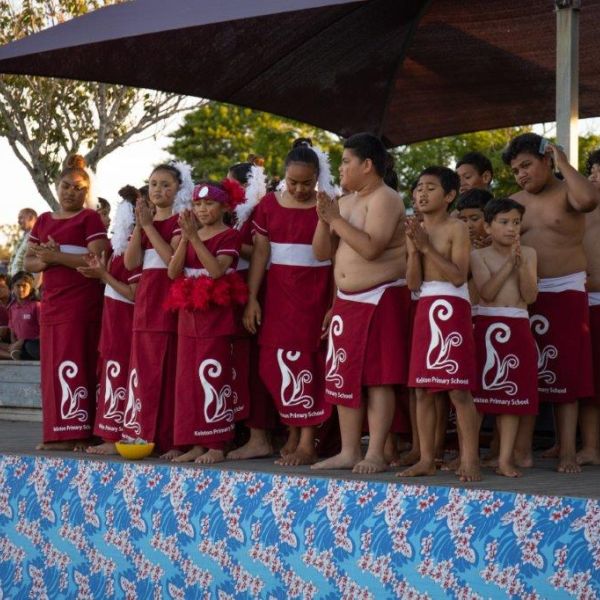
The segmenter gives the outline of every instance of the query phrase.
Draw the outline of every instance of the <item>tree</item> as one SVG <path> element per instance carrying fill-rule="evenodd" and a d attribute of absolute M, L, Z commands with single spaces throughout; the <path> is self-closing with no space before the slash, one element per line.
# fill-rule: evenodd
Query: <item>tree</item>
<path fill-rule="evenodd" d="M 284 158 L 291 148 L 294 139 L 301 137 L 310 137 L 314 144 L 330 154 L 332 172 L 336 175 L 341 159 L 342 145 L 339 137 L 317 128 L 267 113 L 212 101 L 185 116 L 183 124 L 171 135 L 173 142 L 168 149 L 177 159 L 185 161 L 192 165 L 197 180 L 223 178 L 232 164 L 245 161 L 251 153 L 265 158 L 265 171 L 272 176 L 282 176 Z"/>
<path fill-rule="evenodd" d="M 467 153 L 473 151 L 481 152 L 491 160 L 494 171 L 493 191 L 496 196 L 504 196 L 509 195 L 515 191 L 515 183 L 509 169 L 502 163 L 501 152 L 511 138 L 530 130 L 530 128 L 506 128 L 494 130 L 464 134 L 431 140 L 397 148 L 394 152 L 402 189 L 410 190 L 412 184 L 422 169 L 430 165 L 439 165 L 453 167 L 460 158 Z"/>
<path fill-rule="evenodd" d="M 83 153 L 90 168 L 95 171 L 100 160 L 136 136 L 164 122 L 168 117 L 189 108 L 189 102 L 182 96 L 112 85 L 35 77 L 0 75 L 0 136 L 6 137 L 14 153 L 30 174 L 40 194 L 54 210 L 58 207 L 53 185 L 67 156 L 74 153 Z M 0 0 L 0 43 L 10 42 L 119 0 Z"/>

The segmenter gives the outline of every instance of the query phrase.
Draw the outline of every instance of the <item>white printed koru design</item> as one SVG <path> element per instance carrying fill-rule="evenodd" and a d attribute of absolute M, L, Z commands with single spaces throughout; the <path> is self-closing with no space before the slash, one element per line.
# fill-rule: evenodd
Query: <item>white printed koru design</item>
<path fill-rule="evenodd" d="M 482 375 L 482 387 L 486 390 L 503 390 L 509 395 L 515 395 L 518 391 L 518 385 L 513 381 L 509 380 L 509 370 L 518 368 L 519 364 L 519 359 L 513 354 L 507 354 L 502 360 L 494 345 L 494 342 L 501 344 L 507 343 L 511 337 L 511 332 L 509 326 L 503 323 L 494 323 L 488 327 L 485 335 L 486 359 Z"/>
<path fill-rule="evenodd" d="M 549 331 L 550 325 L 548 319 L 542 315 L 537 314 L 530 317 L 530 325 L 534 334 L 538 356 L 537 366 L 538 372 L 538 381 L 553 385 L 556 381 L 556 376 L 555 372 L 548 368 L 548 361 L 558 358 L 558 349 L 553 345 L 547 345 L 542 349 L 538 343 L 537 336 L 545 335 Z"/>
<path fill-rule="evenodd" d="M 455 331 L 450 333 L 444 338 L 441 330 L 438 324 L 438 319 L 441 321 L 447 321 L 452 318 L 454 313 L 452 305 L 446 300 L 440 299 L 433 302 L 429 310 L 429 322 L 431 334 L 430 342 L 426 357 L 426 361 L 427 369 L 434 370 L 443 370 L 451 375 L 456 373 L 458 369 L 458 362 L 449 358 L 450 353 L 453 347 L 457 347 L 461 345 L 463 340 L 461 334 Z"/>
<path fill-rule="evenodd" d="M 70 419 L 76 419 L 81 422 L 85 422 L 88 417 L 88 412 L 80 407 L 80 402 L 88 398 L 88 390 L 83 386 L 79 386 L 73 392 L 67 379 L 72 379 L 76 377 L 79 370 L 75 362 L 67 360 L 62 362 L 58 368 L 58 376 L 61 388 L 61 402 L 60 406 L 61 412 L 61 418 L 65 420 Z"/>
<path fill-rule="evenodd" d="M 338 372 L 340 364 L 345 362 L 347 358 L 346 351 L 342 348 L 336 349 L 335 344 L 335 337 L 342 335 L 344 328 L 344 324 L 342 319 L 338 314 L 332 318 L 329 330 L 328 343 L 328 347 L 326 359 L 326 364 L 327 368 L 326 381 L 331 381 L 338 390 L 344 386 L 344 379 Z"/>
<path fill-rule="evenodd" d="M 314 405 L 314 401 L 313 397 L 305 393 L 304 389 L 305 385 L 311 382 L 313 378 L 311 372 L 305 369 L 299 372 L 297 377 L 285 361 L 296 362 L 300 357 L 302 352 L 296 351 L 287 351 L 283 349 L 277 349 L 277 360 L 282 379 L 280 391 L 280 395 L 281 401 L 284 406 L 295 406 L 300 405 L 306 408 L 310 408 Z"/>
<path fill-rule="evenodd" d="M 103 417 L 108 420 L 112 420 L 119 425 L 123 420 L 123 416 L 122 411 L 118 409 L 122 402 L 126 398 L 127 392 L 123 386 L 113 388 L 113 383 L 112 379 L 118 377 L 121 371 L 121 365 L 116 361 L 112 360 L 108 360 L 106 364 L 105 383 L 104 404 Z"/>
<path fill-rule="evenodd" d="M 230 423 L 234 418 L 234 414 L 232 409 L 226 409 L 227 403 L 227 398 L 232 397 L 232 389 L 230 385 L 224 385 L 218 392 L 207 378 L 218 378 L 222 372 L 222 366 L 220 362 L 214 359 L 205 359 L 200 365 L 198 372 L 201 384 L 204 394 L 204 415 L 206 423 L 215 423 L 224 420 Z"/>
<path fill-rule="evenodd" d="M 139 383 L 137 370 L 135 368 L 131 370 L 129 376 L 127 402 L 125 408 L 123 418 L 123 428 L 128 431 L 132 431 L 137 435 L 141 435 L 141 426 L 138 420 L 138 415 L 141 411 L 141 400 L 136 397 L 137 388 Z"/>

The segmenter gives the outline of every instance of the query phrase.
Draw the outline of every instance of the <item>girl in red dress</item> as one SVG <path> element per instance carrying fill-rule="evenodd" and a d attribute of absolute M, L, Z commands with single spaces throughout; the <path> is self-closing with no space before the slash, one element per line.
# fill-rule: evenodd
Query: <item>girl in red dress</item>
<path fill-rule="evenodd" d="M 282 422 L 290 427 L 290 435 L 278 463 L 284 465 L 313 464 L 317 458 L 315 447 L 315 428 L 329 417 L 332 406 L 324 400 L 324 371 L 325 357 L 322 336 L 327 327 L 327 317 L 332 299 L 331 261 L 316 261 L 312 249 L 312 239 L 318 220 L 316 209 L 316 184 L 322 170 L 318 155 L 312 148 L 309 140 L 297 140 L 285 161 L 285 191 L 267 194 L 258 205 L 253 220 L 255 236 L 248 283 L 250 296 L 244 315 L 244 324 L 251 333 L 256 333 L 260 327 L 260 375 L 275 400 Z M 269 256 L 271 261 L 267 276 L 267 286 L 263 312 L 258 300 L 260 285 L 265 274 Z"/>
<path fill-rule="evenodd" d="M 183 212 L 179 219 L 181 234 L 176 237 L 177 249 L 168 267 L 169 278 L 176 280 L 171 287 L 168 306 L 179 310 L 175 415 L 175 445 L 180 446 L 192 446 L 190 450 L 172 460 L 176 462 L 194 461 L 206 464 L 225 460 L 224 448 L 234 437 L 235 401 L 232 388 L 233 380 L 232 339 L 236 331 L 234 305 L 246 303 L 247 295 L 245 283 L 235 271 L 242 239 L 239 232 L 227 226 L 223 220 L 226 213 L 244 199 L 244 190 L 237 182 L 225 180 L 219 184 L 203 183 L 194 188 L 192 210 Z"/>
<path fill-rule="evenodd" d="M 85 257 L 90 253 L 99 256 L 107 247 L 106 232 L 99 215 L 95 211 L 85 208 L 90 182 L 83 158 L 77 155 L 70 158 L 59 179 L 58 188 L 59 211 L 41 214 L 32 230 L 24 265 L 28 272 L 44 272 L 40 325 L 42 406 L 43 412 L 43 442 L 37 449 L 52 450 L 80 449 L 92 433 L 97 383 L 96 366 L 102 304 L 102 286 L 98 280 L 85 278 L 76 269 L 86 265 Z"/>
<path fill-rule="evenodd" d="M 190 167 L 182 163 L 170 163 L 157 166 L 151 173 L 149 181 L 149 196 L 152 207 L 142 198 L 137 201 L 135 211 L 135 226 L 124 255 L 124 265 L 126 269 L 132 271 L 141 266 L 142 272 L 137 289 L 133 317 L 133 330 L 127 389 L 127 398 L 123 418 L 123 436 L 155 442 L 159 452 L 164 453 L 164 458 L 170 459 L 181 453 L 174 447 L 173 436 L 174 399 L 177 339 L 177 314 L 164 309 L 170 286 L 167 267 L 175 249 L 171 245 L 180 231 L 177 214 L 172 214 L 190 203 L 193 187 Z"/>
<path fill-rule="evenodd" d="M 249 439 L 243 445 L 228 453 L 227 458 L 237 460 L 269 456 L 273 454 L 273 448 L 271 440 L 271 433 L 277 425 L 278 420 L 273 401 L 259 375 L 259 349 L 256 335 L 252 335 L 244 328 L 242 320 L 243 306 L 238 316 L 238 329 L 233 341 L 233 355 L 235 376 L 233 390 L 244 409 L 236 413 L 236 420 L 243 419 L 249 430 Z M 227 178 L 236 180 L 245 188 L 246 202 L 237 207 L 235 213 L 235 226 L 240 232 L 242 244 L 237 269 L 242 278 L 247 282 L 249 264 L 253 247 L 252 219 L 258 202 L 266 195 L 266 177 L 260 159 L 255 158 L 253 162 L 239 163 L 231 167 Z"/>
<path fill-rule="evenodd" d="M 93 454 L 116 454 L 115 442 L 122 438 L 123 415 L 126 399 L 135 294 L 137 285 L 141 275 L 140 267 L 132 271 L 125 269 L 123 255 L 134 226 L 134 208 L 139 195 L 138 190 L 132 186 L 127 186 L 118 191 L 123 199 L 117 210 L 111 242 L 112 252 L 108 258 L 95 256 L 88 259 L 88 266 L 77 269 L 85 276 L 98 279 L 105 284 L 101 332 L 99 348 L 100 360 L 100 383 L 93 433 L 104 441 L 100 444 L 88 447 L 87 452 Z"/>

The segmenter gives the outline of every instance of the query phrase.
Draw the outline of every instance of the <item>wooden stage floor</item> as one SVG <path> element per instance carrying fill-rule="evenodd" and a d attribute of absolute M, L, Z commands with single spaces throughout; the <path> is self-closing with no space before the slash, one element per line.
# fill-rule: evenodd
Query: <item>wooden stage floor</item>
<path fill-rule="evenodd" d="M 535 468 L 524 470 L 523 478 L 513 479 L 498 476 L 490 469 L 483 469 L 483 481 L 464 485 L 458 481 L 455 475 L 445 472 L 438 472 L 435 476 L 416 478 L 400 478 L 396 476 L 397 468 L 385 473 L 368 476 L 355 475 L 347 471 L 314 471 L 307 467 L 281 467 L 274 464 L 274 458 L 241 461 L 228 461 L 207 467 L 195 464 L 177 465 L 186 468 L 206 468 L 241 471 L 242 470 L 278 474 L 345 479 L 360 479 L 379 482 L 413 484 L 432 486 L 475 488 L 505 492 L 554 496 L 565 496 L 600 499 L 600 466 L 584 466 L 582 474 L 560 474 L 554 471 L 555 461 L 538 459 Z M 124 461 L 119 457 L 93 457 L 85 454 L 60 452 L 52 453 L 35 451 L 35 446 L 41 439 L 41 423 L 4 421 L 0 420 L 0 454 L 22 454 L 36 456 L 56 456 L 86 460 Z M 157 459 L 147 459 L 143 462 L 157 464 L 169 464 Z"/>

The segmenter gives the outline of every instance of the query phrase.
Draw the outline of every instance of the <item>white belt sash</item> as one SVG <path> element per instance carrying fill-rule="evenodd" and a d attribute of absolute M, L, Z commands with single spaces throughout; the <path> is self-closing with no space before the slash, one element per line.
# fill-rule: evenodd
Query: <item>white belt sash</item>
<path fill-rule="evenodd" d="M 135 303 L 126 298 L 113 288 L 109 285 L 105 286 L 104 296 L 112 299 L 118 301 L 128 304 L 133 304 Z"/>
<path fill-rule="evenodd" d="M 457 287 L 450 282 L 440 281 L 428 281 L 422 283 L 420 291 L 420 298 L 435 296 L 448 296 L 457 297 L 465 300 L 470 303 L 470 299 L 467 285 L 466 283 L 459 287 Z"/>
<path fill-rule="evenodd" d="M 585 292 L 586 290 L 585 286 L 587 277 L 585 272 L 577 272 L 565 276 L 550 278 L 544 278 L 539 280 L 538 285 L 539 292 L 550 293 L 557 293 L 565 291 L 576 291 Z"/>
<path fill-rule="evenodd" d="M 398 279 L 398 280 L 384 284 L 372 289 L 363 292 L 355 293 L 346 293 L 338 289 L 337 296 L 338 298 L 348 301 L 357 302 L 375 305 L 378 305 L 383 295 L 388 288 L 393 287 L 400 287 L 406 285 L 406 280 L 402 279 Z"/>
<path fill-rule="evenodd" d="M 512 307 L 480 306 L 479 304 L 477 314 L 479 316 L 499 317 L 510 318 L 523 318 L 528 319 L 529 317 L 527 310 L 522 308 Z"/>
<path fill-rule="evenodd" d="M 143 266 L 143 270 L 152 269 L 166 269 L 167 266 L 158 253 L 155 249 L 147 249 L 144 253 Z"/>
<path fill-rule="evenodd" d="M 295 244 L 277 243 L 271 242 L 271 264 L 276 265 L 314 267 L 322 267 L 331 265 L 331 260 L 322 261 L 318 261 L 314 255 L 311 244 Z"/>

